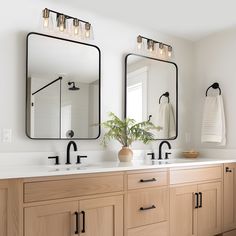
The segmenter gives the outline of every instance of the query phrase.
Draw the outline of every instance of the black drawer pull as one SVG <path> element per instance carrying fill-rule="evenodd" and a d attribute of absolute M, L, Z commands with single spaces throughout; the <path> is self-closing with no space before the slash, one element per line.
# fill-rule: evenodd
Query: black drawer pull
<path fill-rule="evenodd" d="M 149 182 L 153 182 L 157 181 L 156 178 L 151 178 L 153 179 L 148 179 L 144 180 L 146 179 L 141 179 L 140 182 L 142 183 Z"/>
<path fill-rule="evenodd" d="M 195 203 L 196 201 L 195 205 L 195 209 L 199 208 L 199 193 L 195 193 Z"/>
<path fill-rule="evenodd" d="M 76 227 L 75 234 L 79 235 L 79 213 L 77 212 L 74 213 L 76 217 Z"/>
<path fill-rule="evenodd" d="M 200 204 L 199 202 L 199 208 L 202 208 L 202 192 L 199 192 L 199 196 L 200 200 L 199 199 Z"/>
<path fill-rule="evenodd" d="M 83 211 L 81 211 L 82 216 L 83 220 L 83 227 L 81 231 L 83 233 L 85 233 L 85 212 Z"/>
<path fill-rule="evenodd" d="M 143 208 L 145 207 L 140 207 L 140 211 L 143 211 L 155 209 L 157 207 L 154 205 L 150 206 L 152 207 Z"/>
<path fill-rule="evenodd" d="M 227 173 L 231 173 L 233 171 L 228 167 L 226 167 L 226 171 Z"/>

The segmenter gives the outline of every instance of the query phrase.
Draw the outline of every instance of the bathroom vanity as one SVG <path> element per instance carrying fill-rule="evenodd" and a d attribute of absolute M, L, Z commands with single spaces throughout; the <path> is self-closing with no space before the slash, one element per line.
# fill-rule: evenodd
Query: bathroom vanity
<path fill-rule="evenodd" d="M 101 167 L 91 168 L 71 174 L 69 170 L 67 174 L 62 171 L 43 171 L 30 177 L 30 173 L 26 173 L 25 177 L 13 178 L 1 176 L 0 185 L 0 235 L 13 236 L 69 236 L 73 235 L 134 236 L 153 235 L 172 236 L 198 236 L 221 235 L 228 236 L 235 235 L 235 231 L 224 234 L 220 233 L 236 229 L 236 221 L 235 217 L 236 209 L 235 195 L 236 187 L 236 163 L 220 162 L 212 163 L 188 163 L 153 165 L 135 164 L 118 166 L 114 163 L 107 164 L 106 168 Z"/>

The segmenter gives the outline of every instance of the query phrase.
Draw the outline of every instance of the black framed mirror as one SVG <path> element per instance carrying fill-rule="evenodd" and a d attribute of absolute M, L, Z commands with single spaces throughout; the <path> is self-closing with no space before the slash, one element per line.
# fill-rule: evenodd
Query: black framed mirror
<path fill-rule="evenodd" d="M 126 117 L 132 118 L 138 122 L 149 120 L 154 124 L 163 128 L 158 132 L 153 130 L 154 140 L 173 140 L 177 138 L 178 134 L 178 65 L 172 62 L 136 54 L 128 54 L 125 59 L 125 109 L 124 113 Z"/>
<path fill-rule="evenodd" d="M 96 139 L 100 136 L 101 106 L 101 54 L 100 50 L 97 46 L 38 33 L 30 33 L 27 35 L 26 68 L 26 135 L 32 139 L 44 139 L 48 140 L 53 139 L 77 139 L 87 140 Z"/>

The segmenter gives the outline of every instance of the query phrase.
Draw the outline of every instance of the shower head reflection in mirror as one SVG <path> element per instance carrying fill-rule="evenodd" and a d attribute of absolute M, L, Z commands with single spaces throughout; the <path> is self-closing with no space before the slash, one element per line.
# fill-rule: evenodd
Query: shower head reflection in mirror
<path fill-rule="evenodd" d="M 99 137 L 100 133 L 100 51 L 96 46 L 55 37 L 36 33 L 30 33 L 27 39 L 27 93 L 26 130 L 27 136 L 33 139 L 95 139 Z"/>

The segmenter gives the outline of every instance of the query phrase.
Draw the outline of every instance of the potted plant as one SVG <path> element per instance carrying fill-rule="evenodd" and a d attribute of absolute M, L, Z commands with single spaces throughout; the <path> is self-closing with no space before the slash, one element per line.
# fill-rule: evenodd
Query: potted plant
<path fill-rule="evenodd" d="M 160 130 L 160 127 L 156 127 L 152 122 L 148 121 L 141 122 L 137 123 L 134 119 L 127 118 L 123 120 L 119 119 L 115 114 L 111 112 L 109 115 L 110 119 L 103 123 L 102 124 L 103 127 L 107 129 L 107 131 L 104 135 L 104 136 L 102 140 L 102 144 L 105 146 L 108 144 L 106 143 L 112 139 L 118 140 L 117 141 L 122 145 L 122 149 L 119 151 L 118 156 L 120 161 L 123 162 L 128 162 L 132 160 L 133 156 L 133 152 L 130 148 L 131 144 L 135 141 L 140 141 L 146 144 L 152 141 L 154 137 L 154 135 L 149 131 L 154 129 L 156 130 Z"/>

